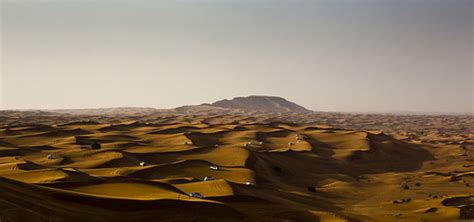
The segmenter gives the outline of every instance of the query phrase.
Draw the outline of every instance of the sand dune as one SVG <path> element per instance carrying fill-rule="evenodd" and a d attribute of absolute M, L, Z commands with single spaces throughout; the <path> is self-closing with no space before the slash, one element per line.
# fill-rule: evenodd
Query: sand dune
<path fill-rule="evenodd" d="M 472 134 L 448 135 L 443 138 L 434 134 L 429 135 L 385 134 L 380 131 L 349 130 L 313 123 L 286 123 L 270 116 L 237 116 L 231 113 L 226 115 L 193 115 L 162 116 L 150 122 L 144 117 L 121 117 L 122 121 L 111 117 L 106 121 L 76 121 L 64 116 L 49 125 L 30 125 L 6 126 L 0 129 L 0 220 L 5 221 L 259 221 L 453 221 L 459 219 L 473 219 L 473 196 L 474 176 Z M 203 198 L 189 197 L 194 192 L 201 194 Z M 94 149 L 92 143 L 99 143 L 102 147 Z"/>

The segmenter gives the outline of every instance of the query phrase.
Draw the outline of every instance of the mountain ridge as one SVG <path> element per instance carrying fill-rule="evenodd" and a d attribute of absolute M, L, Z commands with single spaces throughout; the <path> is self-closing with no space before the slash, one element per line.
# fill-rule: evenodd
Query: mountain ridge
<path fill-rule="evenodd" d="M 148 107 L 121 107 L 87 108 L 81 108 L 75 109 L 71 108 L 63 109 L 34 109 L 22 110 L 25 111 L 39 111 L 51 113 L 56 113 L 78 115 L 145 115 L 164 112 L 192 113 L 207 112 L 231 112 L 252 111 L 263 112 L 286 113 L 302 113 L 313 112 L 304 107 L 293 102 L 289 101 L 284 98 L 276 96 L 251 95 L 244 97 L 235 97 L 231 99 L 225 99 L 216 101 L 212 103 L 204 103 L 197 105 L 183 105 L 175 108 L 163 109 Z M 13 110 L 1 110 L 4 111 L 15 111 Z"/>
<path fill-rule="evenodd" d="M 309 112 L 311 111 L 304 107 L 293 102 L 287 100 L 281 97 L 273 96 L 267 96 L 252 95 L 245 97 L 236 97 L 230 100 L 226 99 L 217 101 L 209 105 L 223 108 L 238 109 L 252 111 L 259 111 L 282 112 L 294 112 L 298 113 Z"/>

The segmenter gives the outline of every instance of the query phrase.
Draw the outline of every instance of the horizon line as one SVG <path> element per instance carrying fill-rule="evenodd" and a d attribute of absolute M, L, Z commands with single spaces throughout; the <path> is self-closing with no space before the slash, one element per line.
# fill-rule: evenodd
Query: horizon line
<path fill-rule="evenodd" d="M 474 111 L 469 112 L 455 111 L 446 112 L 438 111 L 408 111 L 410 110 L 402 111 L 346 111 L 324 110 L 315 110 L 307 109 L 311 112 L 318 113 L 318 112 L 333 113 L 356 114 L 377 114 L 382 115 L 386 114 L 393 115 L 474 115 Z M 149 109 L 170 111 L 180 107 L 187 106 L 212 105 L 208 103 L 202 103 L 197 105 L 184 105 L 171 108 L 164 108 L 141 106 L 121 106 L 99 107 L 75 108 L 18 108 L 6 109 L 0 108 L 0 112 L 9 111 L 18 111 L 22 112 L 27 111 L 42 111 L 49 112 L 71 110 L 90 110 L 113 109 Z"/>

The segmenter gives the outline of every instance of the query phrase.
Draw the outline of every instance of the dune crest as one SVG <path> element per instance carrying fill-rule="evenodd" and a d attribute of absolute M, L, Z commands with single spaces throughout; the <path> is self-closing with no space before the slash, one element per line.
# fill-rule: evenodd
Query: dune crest
<path fill-rule="evenodd" d="M 219 114 L 165 114 L 146 116 L 91 116 L 79 122 L 77 116 L 49 115 L 50 124 L 28 124 L 29 119 L 15 124 L 7 123 L 0 131 L 0 220 L 5 221 L 131 221 L 135 220 L 154 221 L 187 221 L 191 220 L 214 221 L 394 221 L 405 220 L 452 221 L 458 219 L 472 219 L 473 145 L 472 134 L 443 132 L 421 133 L 408 135 L 377 130 L 368 131 L 342 128 L 306 121 L 282 121 L 283 115 L 290 118 L 293 114 L 270 113 L 266 115 L 256 113 L 252 116 L 233 113 Z M 312 113 L 301 113 L 294 116 L 301 119 L 312 118 Z"/>

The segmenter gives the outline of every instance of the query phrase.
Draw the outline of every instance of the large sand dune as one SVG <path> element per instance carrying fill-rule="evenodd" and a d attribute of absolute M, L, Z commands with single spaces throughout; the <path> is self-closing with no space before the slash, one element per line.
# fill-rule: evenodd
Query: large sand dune
<path fill-rule="evenodd" d="M 4 112 L 3 126 L 0 131 L 0 221 L 454 221 L 460 219 L 474 219 L 474 189 L 473 138 L 470 129 L 462 129 L 458 134 L 448 131 L 421 134 L 416 130 L 408 132 L 392 127 L 387 132 L 342 129 L 309 122 L 313 114 L 287 115 L 289 119 L 298 117 L 299 121 L 285 123 L 280 115 L 202 114 L 165 114 L 146 116 L 91 116 L 82 121 L 76 121 L 79 117 L 67 114 L 54 114 L 37 113 L 25 119 L 14 117 L 22 113 Z M 204 198 L 189 197 L 192 192 L 200 193 Z M 39 120 L 42 124 L 30 124 L 35 115 Z M 342 125 L 356 124 L 345 121 L 333 120 Z M 91 144 L 101 144 L 99 149 Z M 206 176 L 214 180 L 205 181 Z"/>

